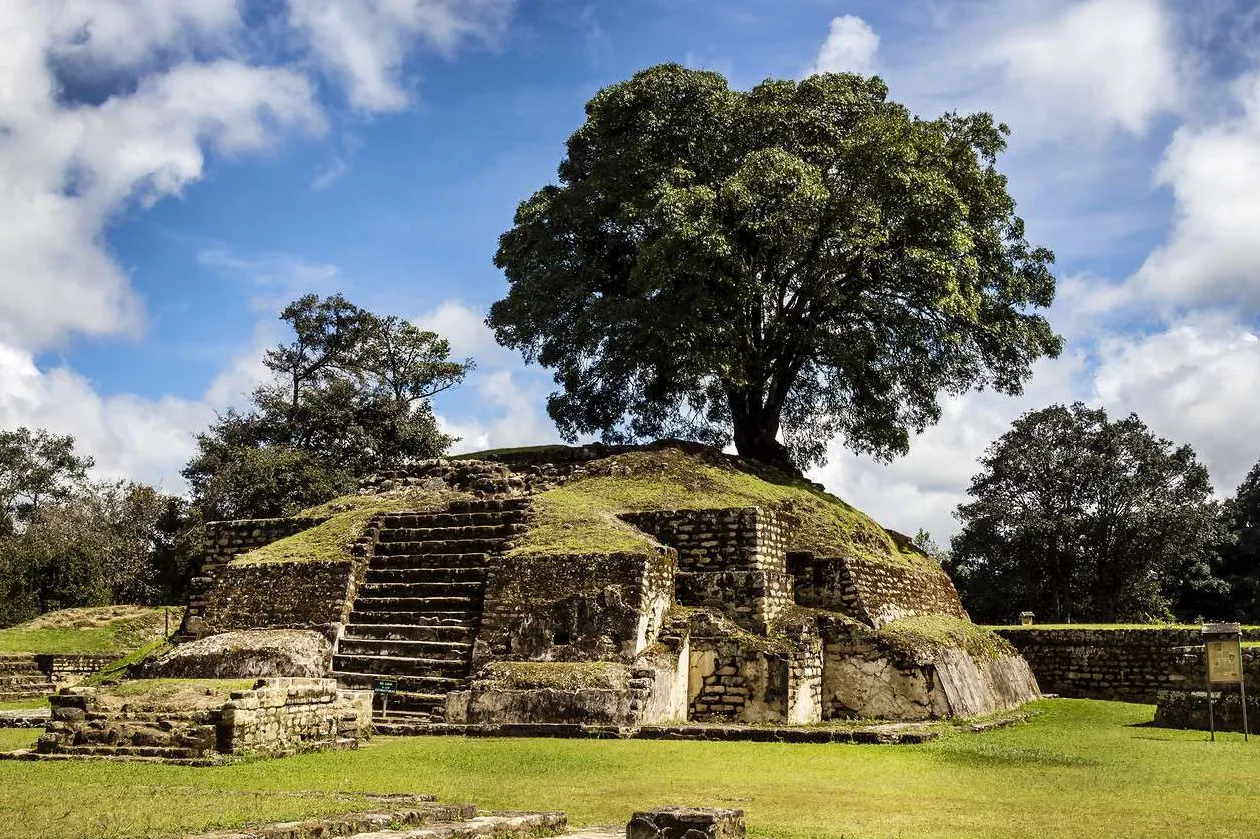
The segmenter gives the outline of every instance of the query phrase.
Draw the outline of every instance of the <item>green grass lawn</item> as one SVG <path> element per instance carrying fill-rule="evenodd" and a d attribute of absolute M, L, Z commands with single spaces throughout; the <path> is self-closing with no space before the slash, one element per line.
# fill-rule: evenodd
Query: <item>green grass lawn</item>
<path fill-rule="evenodd" d="M 345 792 L 431 792 L 446 800 L 467 800 L 488 808 L 565 809 L 574 824 L 623 823 L 633 809 L 671 803 L 744 807 L 752 836 L 800 839 L 807 837 L 985 837 L 1252 837 L 1260 834 L 1260 742 L 1244 746 L 1240 736 L 1226 734 L 1212 745 L 1204 734 L 1143 727 L 1152 717 L 1151 706 L 1071 700 L 1046 700 L 1035 706 L 1044 713 L 1028 725 L 980 734 L 957 735 L 920 746 L 874 746 L 528 739 L 380 738 L 358 752 L 314 754 L 207 769 L 88 762 L 76 763 L 0 762 L 0 825 L 22 825 L 24 839 L 87 837 L 144 837 L 353 809 L 361 805 Z M 0 748 L 29 744 L 37 733 L 0 731 Z"/>
<path fill-rule="evenodd" d="M 161 638 L 165 632 L 168 616 L 162 607 L 110 606 L 61 610 L 43 615 L 29 622 L 0 630 L 0 654 L 122 654 Z M 182 609 L 173 607 L 168 610 L 172 630 L 177 627 L 182 615 Z"/>

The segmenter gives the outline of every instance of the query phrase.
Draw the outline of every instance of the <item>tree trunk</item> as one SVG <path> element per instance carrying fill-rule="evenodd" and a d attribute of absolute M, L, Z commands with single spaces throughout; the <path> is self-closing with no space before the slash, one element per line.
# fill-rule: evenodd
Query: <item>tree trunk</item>
<path fill-rule="evenodd" d="M 794 475 L 800 473 L 792 461 L 785 446 L 776 439 L 779 428 L 781 406 L 767 405 L 754 394 L 744 391 L 728 392 L 733 424 L 733 440 L 738 454 L 742 457 L 775 467 Z"/>

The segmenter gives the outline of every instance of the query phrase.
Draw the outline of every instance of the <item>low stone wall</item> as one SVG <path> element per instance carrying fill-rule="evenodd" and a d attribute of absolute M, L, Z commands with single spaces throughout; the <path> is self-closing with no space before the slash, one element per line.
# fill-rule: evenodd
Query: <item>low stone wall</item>
<path fill-rule="evenodd" d="M 545 661 L 616 659 L 630 661 L 654 641 L 673 600 L 676 554 L 668 548 L 661 553 L 617 553 L 593 555 L 524 557 L 494 556 L 489 567 L 481 623 L 474 647 L 474 668 L 494 659 Z"/>
<path fill-rule="evenodd" d="M 12 655 L 0 656 L 0 702 L 43 697 L 61 687 L 72 686 L 98 671 L 117 657 L 112 655 L 80 654 L 37 654 L 33 655 Z"/>
<path fill-rule="evenodd" d="M 87 654 L 41 654 L 34 657 L 40 668 L 58 687 L 75 685 L 116 659 L 115 655 Z"/>
<path fill-rule="evenodd" d="M 189 711 L 164 707 L 160 701 L 148 705 L 142 696 L 120 710 L 110 710 L 99 702 L 94 688 L 72 688 L 50 697 L 52 720 L 35 745 L 38 753 L 127 758 L 139 757 L 183 761 L 202 761 L 220 755 L 277 755 L 312 749 L 353 747 L 371 734 L 371 692 L 338 690 L 334 679 L 261 679 L 253 689 L 232 693 L 228 703 Z"/>
<path fill-rule="evenodd" d="M 995 629 L 997 633 L 1015 646 L 1029 663 L 1043 691 L 1067 697 L 1155 703 L 1161 691 L 1202 688 L 1202 668 L 1186 664 L 1186 654 L 1198 651 L 1201 662 L 1202 634 L 1198 628 L 1172 628 L 1076 629 L 1023 627 Z M 1249 641 L 1256 633 L 1250 629 L 1247 635 Z"/>
<path fill-rule="evenodd" d="M 224 565 L 215 570 L 196 604 L 190 601 L 189 616 L 185 622 L 185 634 L 198 638 L 228 631 L 261 628 L 315 629 L 330 635 L 334 633 L 333 626 L 346 622 L 356 592 L 365 572 L 367 561 L 359 556 L 329 562 L 279 562 L 234 564 Z"/>
<path fill-rule="evenodd" d="M 232 700 L 222 708 L 217 741 L 218 751 L 227 754 L 276 755 L 317 748 L 354 746 L 371 735 L 372 692 L 339 690 L 334 679 L 265 679 L 254 689 L 232 694 Z"/>
<path fill-rule="evenodd" d="M 877 628 L 898 619 L 917 615 L 936 614 L 969 619 L 956 590 L 946 572 L 941 568 L 879 563 L 853 557 L 818 557 L 805 553 L 793 553 L 788 556 L 788 568 L 795 578 L 795 600 L 800 605 L 838 612 L 869 624 Z"/>

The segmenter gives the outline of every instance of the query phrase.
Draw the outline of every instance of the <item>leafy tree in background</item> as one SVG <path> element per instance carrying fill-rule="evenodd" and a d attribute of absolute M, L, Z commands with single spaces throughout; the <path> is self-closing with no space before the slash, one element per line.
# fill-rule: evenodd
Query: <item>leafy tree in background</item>
<path fill-rule="evenodd" d="M 0 431 L 0 536 L 15 532 L 39 510 L 41 504 L 66 498 L 86 481 L 87 470 L 94 465 L 93 458 L 78 456 L 74 451 L 75 443 L 73 436 L 59 436 L 42 429 L 32 431 L 24 426 L 12 431 Z"/>
<path fill-rule="evenodd" d="M 1104 411 L 1076 403 L 1068 407 L 1057 405 L 1024 414 L 987 450 L 968 492 L 973 500 L 957 508 L 962 530 L 952 541 L 952 567 L 973 619 L 992 622 L 1010 621 L 1020 610 L 1032 609 L 1042 621 L 1137 621 L 1170 617 L 1192 568 L 1206 564 L 1222 537 L 1219 505 L 1213 500 L 1208 475 L 1189 445 L 1178 446 L 1151 433 L 1136 415 L 1110 421 Z"/>
<path fill-rule="evenodd" d="M 339 294 L 324 298 L 311 294 L 292 302 L 279 315 L 292 329 L 292 340 L 267 352 L 264 362 L 275 378 L 252 393 L 252 406 L 246 411 L 227 410 L 198 440 L 198 452 L 182 473 L 189 481 L 201 520 L 287 515 L 351 489 L 362 475 L 443 453 L 455 439 L 439 432 L 429 398 L 460 383 L 474 363 L 451 360 L 449 342 L 396 316 L 381 316 L 359 308 Z"/>
<path fill-rule="evenodd" d="M 559 168 L 559 185 L 547 185 L 521 204 L 495 255 L 512 288 L 487 317 L 500 343 L 557 372 L 548 409 L 563 436 L 599 432 L 610 443 L 677 435 L 721 446 L 732 440 L 741 455 L 785 467 L 818 464 L 836 434 L 852 449 L 884 459 L 907 452 L 910 436 L 940 419 L 937 395 L 986 386 L 1018 394 L 1034 360 L 1059 354 L 1061 342 L 1036 310 L 1053 302 L 1052 252 L 1028 243 L 1004 178 L 994 166 L 1008 131 L 985 113 L 921 120 L 891 100 L 881 79 L 828 73 L 800 81 L 768 80 L 749 92 L 731 91 L 722 75 L 670 65 L 655 66 L 595 94 Z"/>
<path fill-rule="evenodd" d="M 1249 623 L 1260 623 L 1260 462 L 1253 466 L 1237 489 L 1234 496 L 1225 502 L 1225 522 L 1230 536 L 1221 548 L 1219 562 L 1213 570 L 1215 576 L 1221 579 L 1220 587 L 1199 603 L 1202 614 L 1212 618 L 1239 620 Z"/>

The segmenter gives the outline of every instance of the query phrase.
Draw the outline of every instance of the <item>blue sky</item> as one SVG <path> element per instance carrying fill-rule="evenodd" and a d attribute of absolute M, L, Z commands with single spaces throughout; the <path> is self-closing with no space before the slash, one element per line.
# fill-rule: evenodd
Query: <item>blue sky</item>
<path fill-rule="evenodd" d="M 470 448 L 551 441 L 556 435 L 542 408 L 551 378 L 495 345 L 480 320 L 506 287 L 491 257 L 518 201 L 549 181 L 591 94 L 654 63 L 673 61 L 723 72 L 736 88 L 830 69 L 880 74 L 896 98 L 926 117 L 950 110 L 989 110 L 1012 127 L 1011 148 L 1002 163 L 1033 241 L 1055 249 L 1061 293 L 1050 318 L 1069 343 L 1062 359 L 1040 364 L 1021 399 L 979 393 L 944 401 L 945 419 L 915 442 L 909 456 L 887 466 L 849 455 L 839 440 L 815 478 L 892 527 L 947 534 L 980 452 L 1024 410 L 1075 399 L 1142 416 L 1158 433 L 1195 446 L 1225 493 L 1260 456 L 1260 332 L 1260 11 L 1244 0 L 909 0 L 738 2 L 511 0 L 6 0 L 0 14 L 0 304 L 0 426 L 37 425 L 76 435 L 104 475 L 140 478 L 175 491 L 195 433 L 260 381 L 259 353 L 279 335 L 275 312 L 299 293 L 341 291 L 362 306 L 415 319 L 442 332 L 480 365 L 476 376 L 436 404 L 443 421 Z"/>

